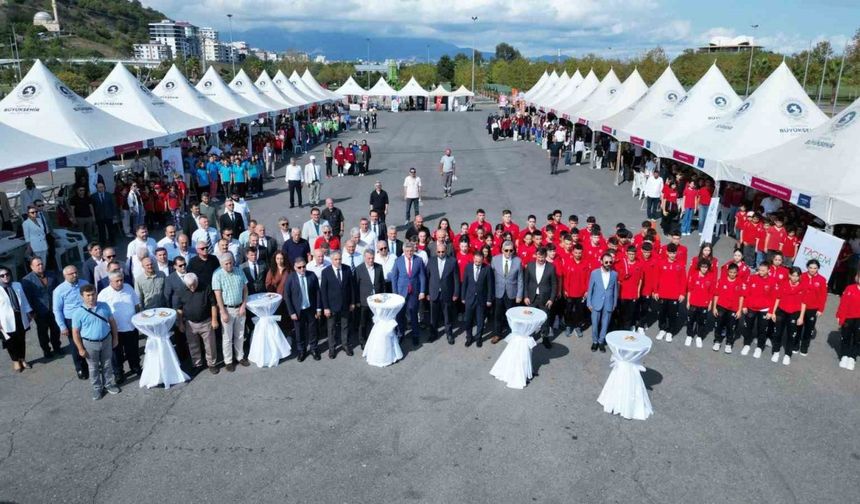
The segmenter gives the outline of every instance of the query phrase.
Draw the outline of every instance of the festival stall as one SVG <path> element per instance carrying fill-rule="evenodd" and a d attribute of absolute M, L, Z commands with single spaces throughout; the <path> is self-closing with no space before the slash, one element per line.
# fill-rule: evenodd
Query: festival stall
<path fill-rule="evenodd" d="M 325 99 L 327 99 L 333 102 L 341 101 L 342 97 L 338 94 L 325 88 L 319 84 L 307 68 L 306 68 L 301 77 L 302 81 L 312 90 Z"/>
<path fill-rule="evenodd" d="M 560 77 L 551 85 L 546 86 L 532 97 L 531 101 L 537 106 L 541 108 L 545 108 L 545 105 L 561 92 L 566 87 L 570 80 L 570 77 L 565 70 Z"/>
<path fill-rule="evenodd" d="M 171 106 L 185 113 L 199 118 L 209 126 L 209 130 L 219 131 L 224 123 L 233 124 L 236 117 L 236 112 L 226 108 L 211 100 L 189 83 L 185 76 L 173 64 L 165 76 L 151 92 Z"/>
<path fill-rule="evenodd" d="M 427 101 L 429 97 L 429 93 L 422 87 L 418 84 L 413 75 L 404 87 L 396 92 L 396 96 L 408 101 L 410 109 L 425 110 L 427 107 Z"/>
<path fill-rule="evenodd" d="M 267 116 L 269 109 L 262 105 L 256 104 L 249 101 L 241 96 L 228 86 L 221 78 L 216 70 L 211 65 L 195 87 L 210 100 L 223 106 L 234 112 L 236 119 L 248 123 L 259 117 L 263 117 Z"/>
<path fill-rule="evenodd" d="M 287 113 L 292 113 L 302 109 L 302 103 L 295 102 L 279 88 L 275 84 L 267 72 L 264 69 L 254 84 L 261 92 L 272 100 L 282 105 Z"/>
<path fill-rule="evenodd" d="M 240 69 L 228 86 L 236 93 L 236 94 L 248 101 L 267 111 L 268 115 L 271 117 L 281 112 L 286 112 L 290 107 L 284 102 L 276 101 L 265 94 L 256 86 L 244 70 Z"/>
<path fill-rule="evenodd" d="M 576 90 L 582 83 L 584 79 L 579 70 L 577 69 L 564 88 L 558 90 L 558 92 L 553 96 L 548 98 L 543 105 L 543 109 L 555 114 L 559 107 L 566 104 Z"/>
<path fill-rule="evenodd" d="M 317 102 L 317 98 L 309 95 L 295 86 L 280 69 L 273 78 L 273 81 L 276 87 L 292 101 L 299 104 L 303 107 L 308 107 Z"/>
<path fill-rule="evenodd" d="M 304 94 L 309 97 L 312 101 L 320 103 L 327 103 L 332 101 L 328 96 L 317 90 L 311 89 L 308 85 L 294 69 L 294 72 L 290 75 L 289 80 L 292 84 Z M 336 99 L 340 100 L 340 96 Z"/>
<path fill-rule="evenodd" d="M 546 70 L 534 85 L 528 90 L 524 92 L 519 95 L 522 100 L 527 100 L 532 96 L 544 85 L 550 74 Z"/>
<path fill-rule="evenodd" d="M 350 76 L 344 84 L 334 91 L 337 94 L 343 97 L 351 97 L 349 96 L 357 97 L 366 96 L 369 94 L 368 91 L 363 88 Z"/>
<path fill-rule="evenodd" d="M 556 111 L 556 115 L 559 115 L 566 120 L 571 120 L 571 116 L 565 110 L 579 105 L 584 100 L 590 96 L 599 85 L 600 81 L 591 69 L 582 82 L 570 96 L 562 103 L 557 103 Z"/>

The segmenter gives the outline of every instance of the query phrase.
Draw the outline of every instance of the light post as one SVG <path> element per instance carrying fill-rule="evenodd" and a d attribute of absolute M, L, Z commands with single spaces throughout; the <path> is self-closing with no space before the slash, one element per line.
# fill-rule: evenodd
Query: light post
<path fill-rule="evenodd" d="M 744 99 L 748 98 L 750 89 L 751 71 L 753 59 L 755 38 L 753 37 L 752 43 L 750 45 L 750 55 L 748 69 L 748 73 L 746 85 L 746 89 Z M 758 23 L 750 26 L 754 30 L 759 27 Z"/>
<path fill-rule="evenodd" d="M 477 35 L 474 35 L 474 39 L 475 43 L 473 43 L 472 58 L 471 92 L 474 94 L 475 86 L 475 53 L 476 49 L 475 48 Z M 473 22 L 473 26 L 478 22 L 478 16 L 472 16 L 471 18 Z"/>
<path fill-rule="evenodd" d="M 235 65 L 235 57 L 234 50 L 235 50 L 233 38 L 232 24 L 232 20 L 233 14 L 227 14 L 229 24 L 230 40 L 230 57 L 232 69 L 232 74 L 234 78 L 236 74 Z"/>
<path fill-rule="evenodd" d="M 367 87 L 369 90 L 370 86 L 370 67 L 369 69 L 370 61 L 370 39 L 366 37 L 367 49 L 367 59 L 365 63 L 368 67 L 366 71 L 367 75 Z"/>
<path fill-rule="evenodd" d="M 428 43 L 426 47 L 427 49 L 427 63 L 429 66 L 430 62 L 430 46 Z"/>

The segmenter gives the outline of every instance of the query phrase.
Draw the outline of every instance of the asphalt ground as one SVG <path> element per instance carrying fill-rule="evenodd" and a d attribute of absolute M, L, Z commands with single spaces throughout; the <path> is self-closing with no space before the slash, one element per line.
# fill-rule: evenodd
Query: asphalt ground
<path fill-rule="evenodd" d="M 552 350 L 534 348 L 535 377 L 525 390 L 508 389 L 488 373 L 505 344 L 464 347 L 462 334 L 451 347 L 442 339 L 416 347 L 404 342 L 405 359 L 387 368 L 370 367 L 358 356 L 299 363 L 292 358 L 273 369 L 239 368 L 235 373 L 201 374 L 190 383 L 168 389 L 140 389 L 135 379 L 124 386 L 121 394 L 92 402 L 88 383 L 75 378 L 70 355 L 48 362 L 32 361 L 32 370 L 14 374 L 4 356 L 0 368 L 0 502 L 286 502 L 305 503 L 430 502 L 573 502 L 794 503 L 857 502 L 860 467 L 858 375 L 838 368 L 834 312 L 838 300 L 832 295 L 808 357 L 796 357 L 790 367 L 770 363 L 768 351 L 760 360 L 710 351 L 710 336 L 703 349 L 655 341 L 644 375 L 655 413 L 648 421 L 630 421 L 604 413 L 596 400 L 609 373 L 609 354 L 590 353 L 590 338 L 557 337 Z M 393 198 L 389 223 L 402 224 L 403 202 L 397 198 L 408 167 L 416 166 L 427 190 L 423 212 L 433 226 L 444 215 L 454 224 L 472 220 L 476 207 L 483 207 L 494 224 L 506 207 L 522 225 L 528 212 L 541 216 L 557 208 L 581 217 L 594 213 L 607 229 L 622 221 L 635 230 L 644 214 L 626 186 L 613 187 L 613 173 L 568 166 L 551 178 L 545 153 L 532 143 L 493 142 L 482 127 L 487 113 L 410 113 L 380 114 L 380 129 L 366 136 L 374 152 L 370 177 L 327 180 L 322 193 L 335 199 L 353 226 L 365 212 L 374 180 L 380 179 Z M 252 214 L 273 231 L 280 214 L 296 225 L 307 219 L 308 208 L 288 210 L 286 186 L 280 179 L 267 185 L 267 197 L 251 201 Z M 443 199 L 437 163 L 445 146 L 454 149 L 459 177 L 453 199 Z M 30 359 L 41 355 L 33 331 L 27 336 Z M 724 239 L 716 248 L 721 261 L 728 257 L 729 245 Z M 340 136 L 343 140 L 365 138 L 357 133 Z"/>

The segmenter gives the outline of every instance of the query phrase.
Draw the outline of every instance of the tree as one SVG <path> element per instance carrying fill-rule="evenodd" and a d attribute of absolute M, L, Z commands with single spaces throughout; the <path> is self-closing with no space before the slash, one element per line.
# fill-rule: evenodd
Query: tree
<path fill-rule="evenodd" d="M 455 65 L 455 73 L 453 86 L 458 87 L 461 85 L 465 86 L 467 89 L 471 89 L 472 63 L 468 60 L 462 60 Z M 475 88 L 476 92 L 484 88 L 487 80 L 486 70 L 483 66 L 475 64 Z"/>
<path fill-rule="evenodd" d="M 447 81 L 449 82 L 453 80 L 454 76 L 455 65 L 453 60 L 447 55 L 443 55 L 438 61 L 436 65 L 436 69 L 437 75 L 440 81 Z"/>
<path fill-rule="evenodd" d="M 503 60 L 509 62 L 522 57 L 518 50 L 508 44 L 503 42 L 497 45 L 495 49 L 495 58 L 499 60 Z"/>
<path fill-rule="evenodd" d="M 64 70 L 57 73 L 56 76 L 72 90 L 79 95 L 86 97 L 90 92 L 90 87 L 89 82 L 85 77 L 71 71 Z"/>
<path fill-rule="evenodd" d="M 406 83 L 413 77 L 422 87 L 426 88 L 438 82 L 436 70 L 436 66 L 430 64 L 422 63 L 401 68 L 399 78 L 402 83 Z"/>

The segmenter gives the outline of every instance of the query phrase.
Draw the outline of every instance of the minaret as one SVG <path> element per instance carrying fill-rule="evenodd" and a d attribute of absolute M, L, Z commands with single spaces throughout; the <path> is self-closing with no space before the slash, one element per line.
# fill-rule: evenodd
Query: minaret
<path fill-rule="evenodd" d="M 59 18 L 58 13 L 57 4 L 56 0 L 52 0 L 52 5 L 53 11 L 54 21 L 55 25 L 56 23 L 57 31 L 59 31 Z"/>

